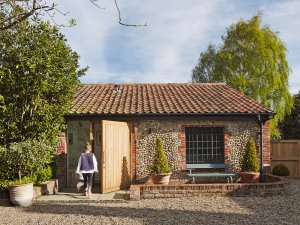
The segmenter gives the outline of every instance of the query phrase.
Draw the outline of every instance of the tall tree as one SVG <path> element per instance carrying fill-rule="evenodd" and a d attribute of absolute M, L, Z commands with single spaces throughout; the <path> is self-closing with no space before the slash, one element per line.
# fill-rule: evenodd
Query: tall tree
<path fill-rule="evenodd" d="M 10 28 L 0 32 L 0 95 L 4 96 L 2 107 L 0 111 L 0 145 L 7 145 L 13 142 L 22 141 L 28 139 L 37 139 L 53 143 L 56 139 L 63 126 L 63 116 L 68 110 L 73 97 L 76 86 L 79 84 L 79 77 L 83 75 L 86 69 L 79 69 L 79 56 L 67 45 L 65 37 L 59 32 L 57 28 L 52 26 L 48 23 L 37 21 L 33 23 L 26 20 L 23 21 Z"/>
<path fill-rule="evenodd" d="M 216 46 L 209 44 L 209 45 L 206 51 L 202 53 L 200 53 L 200 58 L 198 64 L 193 70 L 192 77 L 192 81 L 196 83 L 204 83 L 211 82 L 213 73 L 214 68 L 215 69 L 217 58 Z"/>
<path fill-rule="evenodd" d="M 212 48 L 211 44 L 206 52 L 201 53 L 198 64 L 193 71 L 192 80 L 196 82 L 203 80 L 206 82 L 225 82 L 230 86 L 260 102 L 262 104 L 274 110 L 276 114 L 275 118 L 271 122 L 271 135 L 278 138 L 279 134 L 277 128 L 278 122 L 283 120 L 285 116 L 290 113 L 293 105 L 293 98 L 289 91 L 289 86 L 288 81 L 290 73 L 290 69 L 286 58 L 287 50 L 286 46 L 280 38 L 278 33 L 272 31 L 268 25 L 261 26 L 261 13 L 246 21 L 241 20 L 227 28 L 227 34 L 222 37 L 222 45 Z"/>
<path fill-rule="evenodd" d="M 280 123 L 279 124 L 279 128 L 281 132 L 281 138 L 286 139 L 300 139 L 300 91 L 298 94 L 293 97 L 295 97 L 294 106 L 290 115 L 286 116 L 284 120 Z"/>

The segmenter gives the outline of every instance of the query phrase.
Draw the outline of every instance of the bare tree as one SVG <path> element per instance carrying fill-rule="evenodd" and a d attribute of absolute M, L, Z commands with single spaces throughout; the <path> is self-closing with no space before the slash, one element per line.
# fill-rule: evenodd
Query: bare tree
<path fill-rule="evenodd" d="M 41 16 L 48 15 L 50 18 L 56 25 L 61 26 L 61 25 L 56 24 L 54 17 L 55 13 L 59 13 L 63 15 L 67 15 L 69 13 L 60 11 L 55 3 L 50 3 L 46 0 L 0 0 L 0 30 L 4 30 L 8 29 L 12 27 L 16 24 L 30 17 L 37 17 Z M 118 12 L 119 20 L 119 24 L 125 26 L 131 26 L 136 27 L 147 26 L 147 23 L 143 24 L 127 24 L 122 21 L 121 12 L 117 2 L 117 0 L 114 0 L 115 6 Z M 99 0 L 89 0 L 94 6 L 100 9 L 105 9 L 99 4 Z M 70 19 L 70 25 L 74 25 L 76 20 Z"/>

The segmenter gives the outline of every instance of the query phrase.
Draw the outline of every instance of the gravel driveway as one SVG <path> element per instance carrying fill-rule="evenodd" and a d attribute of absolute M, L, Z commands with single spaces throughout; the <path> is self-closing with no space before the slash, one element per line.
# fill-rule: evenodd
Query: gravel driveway
<path fill-rule="evenodd" d="M 209 196 L 181 199 L 171 199 L 143 200 L 135 202 L 124 202 L 72 203 L 63 202 L 59 203 L 36 202 L 31 208 L 21 208 L 0 206 L 0 224 L 7 224 L 11 225 L 18 224 L 87 224 L 157 224 L 179 224 L 183 225 L 188 224 L 270 224 L 278 225 L 285 224 L 300 224 L 300 179 L 291 179 L 292 183 L 292 188 L 285 195 L 270 197 L 231 197 Z"/>

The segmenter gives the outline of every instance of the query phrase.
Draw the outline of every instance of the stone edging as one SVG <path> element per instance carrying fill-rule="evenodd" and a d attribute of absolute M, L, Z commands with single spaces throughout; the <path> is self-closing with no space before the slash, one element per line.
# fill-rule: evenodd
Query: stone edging
<path fill-rule="evenodd" d="M 216 194 L 220 195 L 237 196 L 267 196 L 280 194 L 284 193 L 286 189 L 290 187 L 290 182 L 288 179 L 276 177 L 279 181 L 278 182 L 262 183 L 236 183 L 230 184 L 226 183 L 212 184 L 187 184 L 165 185 L 131 185 L 130 190 L 130 200 L 150 199 L 157 198 L 169 198 L 190 197 L 204 195 L 212 195 Z M 275 176 L 267 175 L 273 177 Z"/>
<path fill-rule="evenodd" d="M 45 195 L 56 194 L 58 191 L 58 179 L 51 179 L 51 180 L 43 182 L 43 183 L 37 186 L 34 186 L 33 190 L 34 194 L 34 199 L 35 199 L 43 195 Z"/>

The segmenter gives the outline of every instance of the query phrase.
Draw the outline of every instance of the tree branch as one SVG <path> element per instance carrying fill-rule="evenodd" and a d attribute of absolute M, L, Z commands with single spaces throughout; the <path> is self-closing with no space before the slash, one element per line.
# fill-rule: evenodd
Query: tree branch
<path fill-rule="evenodd" d="M 121 13 L 116 0 L 114 0 L 116 8 L 117 8 L 118 12 L 119 20 L 119 24 L 125 26 L 139 27 L 143 26 L 144 27 L 149 25 L 147 23 L 143 24 L 130 24 L 124 23 L 122 22 Z"/>
<path fill-rule="evenodd" d="M 57 9 L 56 4 L 51 5 L 47 4 L 47 0 L 0 0 L 0 31 L 8 29 L 34 15 L 41 16 L 47 14 L 56 25 L 58 26 L 53 17 L 55 13 L 51 14 L 50 15 L 49 11 L 54 10 L 65 16 L 69 13 L 64 13 Z M 118 23 L 123 26 L 139 27 L 143 27 L 147 26 L 147 23 L 143 24 L 128 24 L 123 22 L 122 19 L 121 12 L 118 5 L 117 0 L 113 1 L 118 12 L 118 16 L 119 20 Z M 98 4 L 99 0 L 89 0 L 92 4 L 100 9 L 105 9 Z M 63 24 L 59 26 L 64 26 Z"/>
<path fill-rule="evenodd" d="M 7 0 L 5 1 L 1 1 L 0 4 L 4 9 L 6 4 L 8 8 L 10 8 L 11 12 L 3 12 L 0 17 L 2 21 L 1 20 L 0 26 L 0 30 L 5 30 L 10 28 L 33 15 L 36 11 L 42 10 L 46 12 L 54 9 L 54 7 L 49 6 L 45 4 L 40 4 L 38 1 L 40 0 L 32 0 L 32 4 L 28 5 L 31 1 L 31 0 L 17 0 L 11 1 Z M 14 12 L 14 11 L 17 6 L 18 8 L 19 6 L 20 12 Z M 9 13 L 11 13 L 11 15 L 7 17 L 5 15 Z M 15 2 L 17 2 L 24 3 L 20 5 Z M 9 11 L 9 9 L 6 10 Z"/>
<path fill-rule="evenodd" d="M 101 9 L 105 9 L 106 8 L 102 7 L 98 4 L 96 2 L 100 1 L 98 0 L 90 0 L 91 3 L 95 6 Z"/>

